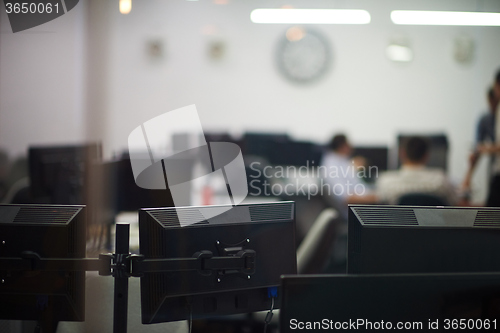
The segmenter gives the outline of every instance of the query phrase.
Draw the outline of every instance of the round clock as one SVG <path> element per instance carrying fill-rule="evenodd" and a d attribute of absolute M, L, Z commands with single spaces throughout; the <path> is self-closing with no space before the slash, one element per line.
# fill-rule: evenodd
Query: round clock
<path fill-rule="evenodd" d="M 277 56 L 278 66 L 282 74 L 288 79 L 294 82 L 301 83 L 307 83 L 315 81 L 325 74 L 329 65 L 331 58 L 330 50 L 327 41 L 322 35 L 315 31 L 305 29 L 301 27 L 293 27 L 288 29 L 286 35 L 280 42 L 278 49 Z"/>

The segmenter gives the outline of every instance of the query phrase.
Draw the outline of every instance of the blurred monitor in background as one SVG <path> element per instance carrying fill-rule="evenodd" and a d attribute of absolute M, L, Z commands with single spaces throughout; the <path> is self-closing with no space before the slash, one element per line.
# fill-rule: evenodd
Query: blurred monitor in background
<path fill-rule="evenodd" d="M 135 181 L 130 160 L 128 153 L 124 153 L 118 161 L 108 162 L 107 173 L 111 175 L 109 178 L 109 185 L 113 194 L 115 208 L 117 212 L 122 211 L 136 211 L 142 208 L 167 207 L 173 207 L 174 204 L 169 190 L 155 190 L 145 189 L 138 186 Z"/>
<path fill-rule="evenodd" d="M 268 161 L 275 152 L 273 145 L 277 143 L 286 143 L 290 141 L 290 139 L 288 135 L 284 133 L 260 133 L 246 132 L 243 137 L 241 144 L 241 148 L 244 156 L 258 156 Z"/>
<path fill-rule="evenodd" d="M 448 171 L 447 162 L 448 155 L 448 151 L 449 147 L 447 138 L 445 134 L 425 135 L 420 135 L 400 134 L 397 139 L 398 141 L 398 153 L 399 157 L 398 162 L 398 167 L 402 166 L 401 165 L 401 158 L 400 154 L 405 142 L 410 138 L 416 136 L 422 137 L 428 141 L 430 146 L 428 155 L 428 159 L 426 165 L 433 168 L 439 168 L 446 172 Z"/>
<path fill-rule="evenodd" d="M 352 156 L 355 164 L 359 166 L 362 166 L 369 170 L 374 166 L 378 172 L 365 173 L 363 180 L 369 183 L 375 182 L 377 177 L 380 172 L 388 171 L 388 161 L 389 151 L 388 147 L 380 146 L 358 146 L 353 148 Z"/>
<path fill-rule="evenodd" d="M 439 199 L 439 205 L 452 205 L 457 204 L 458 200 L 456 190 L 446 175 L 444 169 L 430 165 L 433 150 L 432 141 L 425 137 L 413 136 L 405 139 L 399 152 L 400 157 L 401 167 L 397 170 L 392 170 L 381 174 L 377 180 L 376 185 L 376 192 L 379 199 L 382 203 L 391 204 L 403 204 L 400 200 L 407 195 L 419 195 L 420 199 L 423 195 Z M 424 201 L 419 201 L 412 204 L 418 205 Z"/>
<path fill-rule="evenodd" d="M 101 148 L 100 144 L 80 144 L 82 145 L 64 146 L 55 146 L 33 147 L 29 147 L 29 163 L 30 191 L 31 199 L 36 203 L 59 204 L 89 204 L 89 187 L 92 167 L 101 161 Z"/>

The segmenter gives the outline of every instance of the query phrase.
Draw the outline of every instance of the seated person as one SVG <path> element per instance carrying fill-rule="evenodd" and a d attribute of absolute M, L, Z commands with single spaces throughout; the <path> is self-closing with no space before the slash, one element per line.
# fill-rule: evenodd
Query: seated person
<path fill-rule="evenodd" d="M 340 134 L 333 137 L 328 146 L 329 150 L 324 155 L 321 162 L 322 180 L 322 192 L 329 200 L 333 207 L 339 211 L 341 217 L 347 221 L 348 209 L 347 204 L 352 203 L 375 203 L 377 200 L 372 191 L 359 175 L 358 170 L 358 165 L 351 159 L 352 148 L 345 135 Z"/>
<path fill-rule="evenodd" d="M 391 171 L 381 174 L 376 183 L 376 192 L 378 197 L 381 202 L 389 204 L 397 204 L 400 198 L 405 194 L 416 193 L 428 194 L 436 196 L 442 199 L 449 205 L 456 205 L 458 201 L 456 190 L 452 185 L 446 176 L 443 170 L 435 168 L 430 168 L 426 167 L 429 154 L 429 143 L 424 139 L 420 137 L 411 137 L 406 140 L 400 153 L 402 165 L 399 170 Z"/>

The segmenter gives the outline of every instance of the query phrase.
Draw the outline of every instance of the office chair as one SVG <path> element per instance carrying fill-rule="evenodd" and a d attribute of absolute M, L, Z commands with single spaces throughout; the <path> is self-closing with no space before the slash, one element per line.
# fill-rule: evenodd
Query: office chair
<path fill-rule="evenodd" d="M 14 182 L 10 187 L 3 198 L 2 197 L 1 203 L 12 204 L 23 204 L 30 203 L 29 192 L 29 187 L 30 183 L 29 181 L 29 177 L 23 177 Z"/>
<path fill-rule="evenodd" d="M 450 204 L 444 199 L 435 195 L 424 193 L 407 193 L 409 194 L 402 195 L 399 199 L 397 203 L 399 205 L 427 206 L 446 206 Z"/>
<path fill-rule="evenodd" d="M 331 253 L 332 245 L 335 239 L 338 235 L 338 212 L 332 208 L 325 208 L 318 216 L 297 249 L 297 270 L 298 274 L 304 274 L 321 273 Z"/>
<path fill-rule="evenodd" d="M 332 208 L 325 208 L 318 216 L 313 223 L 311 227 L 297 249 L 297 274 L 308 274 L 321 273 L 323 268 L 330 257 L 333 243 L 338 236 L 342 224 L 337 211 Z M 252 314 L 252 318 L 257 322 L 263 323 L 268 311 L 260 311 Z M 276 315 L 272 317 L 271 324 L 278 325 L 279 320 L 279 316 Z M 279 314 L 279 309 L 274 312 Z"/>

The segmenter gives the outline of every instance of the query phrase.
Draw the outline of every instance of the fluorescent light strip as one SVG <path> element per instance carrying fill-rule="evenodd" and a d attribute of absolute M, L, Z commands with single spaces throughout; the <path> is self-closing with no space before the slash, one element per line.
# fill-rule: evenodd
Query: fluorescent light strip
<path fill-rule="evenodd" d="M 369 13 L 365 10 L 341 9 L 256 9 L 251 12 L 250 18 L 253 23 L 270 24 L 366 24 L 370 23 L 371 18 Z"/>
<path fill-rule="evenodd" d="M 461 26 L 500 26 L 500 13 L 472 12 L 459 12 L 437 11 L 418 11 L 396 10 L 391 12 L 391 19 L 393 23 L 403 25 L 438 25 Z"/>

